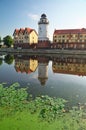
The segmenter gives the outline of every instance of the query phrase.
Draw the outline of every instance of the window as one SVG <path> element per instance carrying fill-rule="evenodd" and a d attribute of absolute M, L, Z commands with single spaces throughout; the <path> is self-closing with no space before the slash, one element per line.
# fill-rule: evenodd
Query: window
<path fill-rule="evenodd" d="M 28 39 L 28 36 L 25 36 L 25 39 Z"/>
<path fill-rule="evenodd" d="M 79 36 L 82 37 L 82 35 Z"/>
<path fill-rule="evenodd" d="M 56 40 L 53 41 L 56 42 Z"/>
<path fill-rule="evenodd" d="M 65 41 L 66 40 L 62 40 L 63 44 Z"/>
<path fill-rule="evenodd" d="M 54 36 L 55 39 L 57 36 Z"/>
<path fill-rule="evenodd" d="M 69 41 L 70 40 L 65 41 L 68 43 Z"/>
<path fill-rule="evenodd" d="M 82 42 L 82 40 L 79 41 Z"/>
<path fill-rule="evenodd" d="M 64 38 L 65 36 L 66 35 L 61 36 Z"/>

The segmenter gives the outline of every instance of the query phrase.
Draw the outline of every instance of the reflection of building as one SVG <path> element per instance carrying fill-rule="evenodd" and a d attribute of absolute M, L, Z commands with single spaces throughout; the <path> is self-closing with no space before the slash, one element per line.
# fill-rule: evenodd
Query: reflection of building
<path fill-rule="evenodd" d="M 41 56 L 43 57 L 39 56 L 35 56 L 21 55 L 16 55 L 14 56 L 15 60 L 15 66 L 14 66 L 16 71 L 18 72 L 30 74 L 30 73 L 35 72 L 35 71 L 37 68 L 38 66 L 38 80 L 40 81 L 41 85 L 45 85 L 48 78 L 48 67 L 49 57 L 47 57 Z"/>
<path fill-rule="evenodd" d="M 59 73 L 70 74 L 79 75 L 83 76 L 86 75 L 86 60 L 82 59 L 75 58 L 77 59 L 73 58 L 57 58 L 53 61 L 52 66 L 52 68 L 54 73 Z"/>
<path fill-rule="evenodd" d="M 34 59 L 29 58 L 31 59 L 23 59 L 19 58 L 21 59 L 15 59 L 15 68 L 17 72 L 19 72 L 23 73 L 23 72 L 27 73 L 27 74 L 35 71 L 38 65 L 38 61 Z"/>
<path fill-rule="evenodd" d="M 33 44 L 37 44 L 38 40 L 38 36 L 35 30 L 30 28 L 24 28 L 26 29 L 21 28 L 19 29 L 15 29 L 13 34 L 14 38 L 14 48 L 28 48 L 29 46 L 29 45 Z"/>
<path fill-rule="evenodd" d="M 48 78 L 48 64 L 49 60 L 45 57 L 39 57 L 38 60 L 38 78 L 41 84 L 41 85 L 45 85 L 46 82 Z"/>

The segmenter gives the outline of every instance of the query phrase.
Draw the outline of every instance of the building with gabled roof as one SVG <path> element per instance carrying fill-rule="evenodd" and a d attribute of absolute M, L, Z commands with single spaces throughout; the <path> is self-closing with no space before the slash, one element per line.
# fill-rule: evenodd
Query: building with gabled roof
<path fill-rule="evenodd" d="M 29 28 L 21 28 L 19 29 L 15 29 L 13 34 L 14 38 L 14 48 L 21 48 L 19 49 L 24 48 L 29 48 L 29 46 L 33 44 L 37 44 L 38 42 L 38 36 L 37 32 L 33 29 Z"/>

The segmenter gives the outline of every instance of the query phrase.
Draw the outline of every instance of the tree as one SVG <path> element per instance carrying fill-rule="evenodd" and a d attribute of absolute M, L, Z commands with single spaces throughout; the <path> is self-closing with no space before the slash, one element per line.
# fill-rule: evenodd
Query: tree
<path fill-rule="evenodd" d="M 4 60 L 0 59 L 0 65 L 2 65 L 3 61 Z"/>
<path fill-rule="evenodd" d="M 0 36 L 0 38 L 0 44 L 2 41 Z"/>
<path fill-rule="evenodd" d="M 7 35 L 7 36 L 3 38 L 3 41 L 6 46 L 11 47 L 12 44 L 13 46 L 13 40 L 11 36 Z"/>
<path fill-rule="evenodd" d="M 6 55 L 4 59 L 5 63 L 9 64 L 9 65 L 13 63 L 14 59 L 14 56 L 9 54 L 7 55 Z"/>
<path fill-rule="evenodd" d="M 2 45 L 2 41 L 0 36 L 0 49 Z"/>

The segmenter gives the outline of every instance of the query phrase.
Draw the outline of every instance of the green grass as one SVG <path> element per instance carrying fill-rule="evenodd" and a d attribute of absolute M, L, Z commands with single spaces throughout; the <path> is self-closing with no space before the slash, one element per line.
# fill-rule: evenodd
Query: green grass
<path fill-rule="evenodd" d="M 39 118 L 37 117 L 39 117 L 39 113 L 38 112 L 33 114 L 32 115 L 29 111 L 25 110 L 21 112 L 16 111 L 18 112 L 11 113 L 11 115 L 9 115 L 5 113 L 5 114 L 0 120 L 0 130 L 86 130 L 86 119 L 82 119 L 78 120 L 78 121 L 72 118 L 70 113 L 64 113 L 63 116 L 62 116 L 55 120 L 51 122 L 48 122 L 43 120 Z"/>

